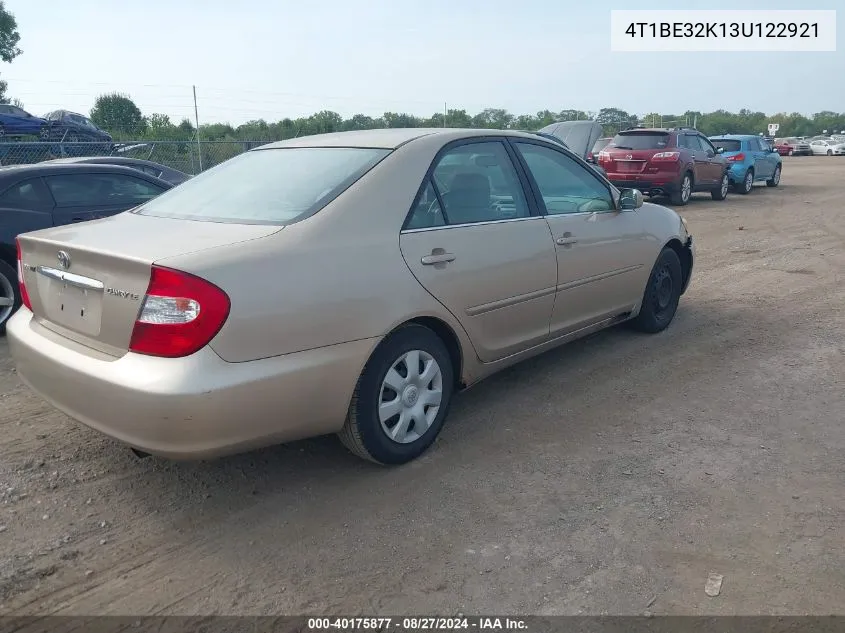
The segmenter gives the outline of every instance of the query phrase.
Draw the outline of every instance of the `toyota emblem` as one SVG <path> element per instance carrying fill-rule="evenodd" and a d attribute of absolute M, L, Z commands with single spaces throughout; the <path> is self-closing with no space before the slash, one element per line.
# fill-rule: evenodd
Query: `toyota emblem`
<path fill-rule="evenodd" d="M 68 253 L 64 251 L 59 251 L 57 258 L 59 263 L 63 269 L 68 270 L 71 265 L 71 261 L 70 257 Z"/>

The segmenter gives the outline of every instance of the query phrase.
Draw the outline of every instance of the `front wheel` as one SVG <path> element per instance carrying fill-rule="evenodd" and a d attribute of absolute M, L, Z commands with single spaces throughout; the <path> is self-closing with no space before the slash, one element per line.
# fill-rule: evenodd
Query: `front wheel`
<path fill-rule="evenodd" d="M 725 173 L 722 177 L 720 184 L 717 188 L 711 191 L 711 195 L 713 200 L 719 201 L 723 200 L 727 197 L 729 186 L 729 176 Z"/>
<path fill-rule="evenodd" d="M 827 150 L 826 154 L 828 155 L 826 156 L 832 156 L 833 154 L 832 150 L 828 149 L 830 150 Z"/>
<path fill-rule="evenodd" d="M 454 370 L 449 353 L 441 339 L 429 329 L 419 325 L 410 325 L 401 328 L 387 337 L 375 351 L 362 372 L 355 389 L 344 426 L 339 435 L 342 442 L 354 454 L 377 463 L 394 465 L 408 462 L 419 456 L 433 443 L 443 426 L 451 401 L 454 384 Z"/>
<path fill-rule="evenodd" d="M 777 166 L 773 175 L 771 179 L 767 180 L 766 184 L 769 187 L 777 187 L 779 184 L 781 176 L 781 166 Z"/>
<path fill-rule="evenodd" d="M 681 265 L 678 255 L 673 249 L 666 247 L 660 253 L 650 275 L 644 294 L 639 314 L 631 323 L 634 328 L 647 333 L 656 333 L 666 329 L 675 316 L 680 298 L 683 281 Z"/>

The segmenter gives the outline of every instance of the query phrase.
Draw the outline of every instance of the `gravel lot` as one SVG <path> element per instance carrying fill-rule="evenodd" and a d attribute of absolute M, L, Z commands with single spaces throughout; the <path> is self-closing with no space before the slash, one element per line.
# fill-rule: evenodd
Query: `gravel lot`
<path fill-rule="evenodd" d="M 572 614 L 760 614 L 845 613 L 845 489 L 845 284 L 844 159 L 786 157 L 781 188 L 756 187 L 748 197 L 732 193 L 724 204 L 699 193 L 683 212 L 697 241 L 699 254 L 693 283 L 670 330 L 658 336 L 637 335 L 623 328 L 596 335 L 502 373 L 459 397 L 440 440 L 424 458 L 400 469 L 380 469 L 348 455 L 334 438 L 323 438 L 212 462 L 172 463 L 154 458 L 139 460 L 127 449 L 75 423 L 45 405 L 17 380 L 4 339 L 0 338 L 0 613 L 122 614 L 467 613 Z M 719 597 L 707 597 L 703 585 L 711 572 L 725 576 Z"/>

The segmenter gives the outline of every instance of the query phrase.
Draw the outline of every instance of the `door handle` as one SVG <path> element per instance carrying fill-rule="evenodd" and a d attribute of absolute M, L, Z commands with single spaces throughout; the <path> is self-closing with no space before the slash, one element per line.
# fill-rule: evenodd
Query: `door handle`
<path fill-rule="evenodd" d="M 455 255 L 451 253 L 440 253 L 428 255 L 421 258 L 421 263 L 424 265 L 433 265 L 441 263 L 445 263 L 450 262 L 455 260 Z"/>
<path fill-rule="evenodd" d="M 571 245 L 577 243 L 578 240 L 570 234 L 565 234 L 564 236 L 556 239 L 556 244 L 563 246 Z"/>

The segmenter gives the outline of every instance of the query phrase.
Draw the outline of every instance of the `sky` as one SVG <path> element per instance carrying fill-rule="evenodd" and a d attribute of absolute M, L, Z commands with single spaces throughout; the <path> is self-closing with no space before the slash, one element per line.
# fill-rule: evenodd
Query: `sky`
<path fill-rule="evenodd" d="M 465 109 L 472 114 L 492 106 L 518 114 L 574 108 L 589 111 L 615 106 L 634 114 L 747 109 L 769 112 L 845 111 L 845 42 L 840 34 L 836 53 L 612 53 L 609 35 L 611 9 L 837 9 L 837 33 L 845 33 L 845 4 L 838 0 L 711 0 L 706 4 L 681 0 L 628 2 L 621 0 L 242 0 L 68 0 L 5 0 L 6 8 L 17 17 L 23 53 L 10 64 L 0 63 L 0 77 L 9 83 L 7 96 L 18 99 L 36 116 L 59 107 L 87 114 L 98 94 L 115 91 L 129 94 L 145 114 L 165 113 L 175 121 L 194 115 L 192 86 L 196 86 L 199 121 L 241 123 L 258 118 L 273 121 L 331 109 L 346 117 L 359 113 L 377 116 L 387 111 L 427 115 L 448 109 Z"/>

